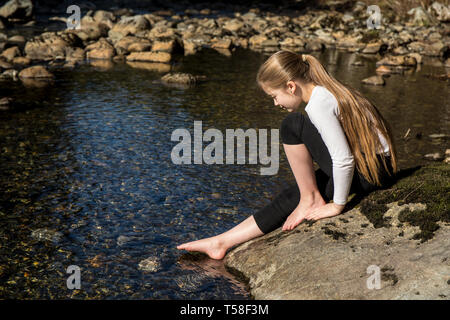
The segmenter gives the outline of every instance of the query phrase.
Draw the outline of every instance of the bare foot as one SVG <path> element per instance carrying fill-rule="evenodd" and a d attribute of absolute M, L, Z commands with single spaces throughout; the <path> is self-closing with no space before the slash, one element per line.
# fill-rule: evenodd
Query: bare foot
<path fill-rule="evenodd" d="M 304 220 L 305 216 L 312 210 L 326 205 L 326 203 L 322 197 L 317 198 L 312 201 L 303 201 L 303 203 L 301 199 L 299 204 L 293 212 L 289 215 L 282 228 L 283 231 L 289 230 L 293 229 Z"/>
<path fill-rule="evenodd" d="M 227 249 L 220 240 L 217 239 L 217 237 L 212 237 L 203 239 L 182 244 L 176 247 L 177 249 L 182 250 L 202 252 L 208 255 L 211 259 L 222 260 L 225 255 Z"/>

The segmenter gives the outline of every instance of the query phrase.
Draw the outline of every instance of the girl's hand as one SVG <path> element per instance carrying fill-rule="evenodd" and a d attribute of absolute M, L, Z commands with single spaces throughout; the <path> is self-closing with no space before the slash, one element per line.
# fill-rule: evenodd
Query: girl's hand
<path fill-rule="evenodd" d="M 318 220 L 324 218 L 335 216 L 341 213 L 346 205 L 341 205 L 333 203 L 329 203 L 325 205 L 315 209 L 308 213 L 305 217 L 306 220 Z"/>

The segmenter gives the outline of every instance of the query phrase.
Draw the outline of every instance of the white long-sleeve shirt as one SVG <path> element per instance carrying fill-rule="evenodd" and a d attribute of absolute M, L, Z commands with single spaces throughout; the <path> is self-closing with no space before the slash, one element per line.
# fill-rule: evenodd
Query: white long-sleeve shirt
<path fill-rule="evenodd" d="M 311 121 L 317 129 L 329 151 L 332 161 L 332 166 L 334 189 L 333 202 L 342 205 L 346 204 L 352 181 L 355 167 L 355 162 L 342 127 L 338 119 L 339 111 L 338 102 L 332 93 L 324 87 L 320 86 L 315 86 L 312 91 L 309 101 L 305 109 Z M 389 147 L 382 134 L 378 131 L 384 154 L 389 154 Z"/>

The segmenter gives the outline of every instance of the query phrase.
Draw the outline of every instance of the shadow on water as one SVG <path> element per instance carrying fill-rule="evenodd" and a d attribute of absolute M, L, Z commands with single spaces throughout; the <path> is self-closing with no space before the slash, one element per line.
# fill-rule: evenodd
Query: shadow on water
<path fill-rule="evenodd" d="M 247 50 L 237 50 L 230 56 L 221 55 L 213 50 L 204 50 L 193 56 L 179 57 L 173 67 L 175 71 L 207 76 L 209 80 L 189 88 L 167 87 L 158 81 L 165 71 L 152 66 L 117 64 L 89 66 L 83 65 L 71 71 L 55 69 L 55 85 L 37 89 L 24 88 L 21 83 L 0 83 L 0 94 L 13 98 L 13 109 L 0 112 L 0 179 L 0 298 L 106 298 L 161 299 L 249 299 L 248 295 L 217 262 L 178 262 L 181 254 L 175 247 L 180 243 L 217 234 L 226 231 L 265 205 L 289 183 L 295 182 L 281 146 L 279 169 L 277 175 L 265 176 L 260 174 L 261 165 L 246 164 L 242 165 L 172 164 L 170 151 L 178 143 L 171 140 L 171 133 L 178 128 L 185 128 L 193 135 L 194 121 L 202 121 L 202 131 L 215 127 L 225 134 L 225 129 L 278 128 L 286 113 L 277 108 L 257 86 L 255 76 L 258 68 L 267 56 Z M 427 137 L 434 133 L 448 133 L 448 109 L 441 95 L 448 89 L 445 82 L 427 78 L 422 74 L 439 69 L 432 66 L 423 66 L 421 71 L 406 75 L 392 75 L 385 87 L 365 87 L 359 82 L 374 73 L 374 64 L 371 59 L 337 51 L 327 51 L 317 55 L 337 78 L 353 86 L 373 100 L 394 129 L 401 168 L 424 164 L 423 154 L 443 150 L 446 141 Z M 81 289 L 72 291 L 66 288 L 66 267 L 77 264 L 81 269 Z M 141 270 L 138 263 L 147 258 L 155 267 L 150 270 Z M 357 58 L 363 60 L 363 66 L 353 66 L 349 63 Z M 407 129 L 411 128 L 411 139 L 402 139 Z M 35 237 L 39 229 L 46 229 L 43 237 Z"/>

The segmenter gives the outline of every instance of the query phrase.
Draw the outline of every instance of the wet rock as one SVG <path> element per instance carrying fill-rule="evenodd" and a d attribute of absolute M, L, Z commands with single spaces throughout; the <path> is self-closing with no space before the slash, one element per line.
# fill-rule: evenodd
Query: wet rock
<path fill-rule="evenodd" d="M 127 61 L 143 61 L 154 62 L 165 63 L 169 63 L 172 57 L 170 53 L 164 52 L 154 52 L 150 51 L 148 52 L 133 52 L 129 55 L 126 58 Z"/>
<path fill-rule="evenodd" d="M 16 57 L 20 56 L 21 54 L 21 53 L 18 47 L 16 46 L 12 47 L 11 47 L 3 51 L 0 56 L 5 58 L 7 61 L 11 61 Z"/>
<path fill-rule="evenodd" d="M 67 32 L 75 33 L 79 38 L 85 42 L 97 40 L 102 37 L 107 37 L 110 27 L 102 22 L 95 21 L 93 17 L 85 15 L 80 22 L 81 29 L 69 30 Z"/>
<path fill-rule="evenodd" d="M 94 21 L 105 24 L 110 30 L 114 25 L 115 21 L 116 23 L 117 17 L 111 12 L 102 10 L 98 10 L 94 13 L 93 17 Z"/>
<path fill-rule="evenodd" d="M 9 69 L 0 74 L 0 80 L 9 80 L 18 81 L 18 71 L 14 69 Z"/>
<path fill-rule="evenodd" d="M 449 162 L 450 164 L 450 149 L 446 149 L 445 153 L 445 157 L 444 162 L 448 164 Z"/>
<path fill-rule="evenodd" d="M 15 57 L 12 61 L 13 64 L 15 65 L 19 65 L 26 66 L 31 64 L 31 60 L 29 58 L 25 57 Z"/>
<path fill-rule="evenodd" d="M 412 23 L 418 26 L 428 26 L 432 24 L 433 22 L 432 18 L 429 13 L 425 11 L 422 7 L 415 7 L 417 8 L 413 8 L 408 11 L 408 15 L 412 15 Z"/>
<path fill-rule="evenodd" d="M 312 41 L 307 41 L 306 46 L 305 45 L 306 50 L 313 51 L 320 51 L 325 48 L 324 47 L 323 43 L 319 42 L 321 41 L 314 40 L 310 40 Z"/>
<path fill-rule="evenodd" d="M 176 41 L 174 40 L 163 41 L 161 40 L 156 40 L 152 45 L 151 51 L 165 52 L 172 53 L 175 49 L 176 45 Z"/>
<path fill-rule="evenodd" d="M 268 40 L 267 36 L 263 35 L 259 34 L 261 35 L 255 35 L 249 38 L 249 44 L 251 48 L 259 49 L 263 47 L 263 42 L 267 41 Z"/>
<path fill-rule="evenodd" d="M 430 43 L 431 42 L 419 41 L 414 41 L 416 42 L 409 43 L 407 46 L 409 50 L 415 52 L 428 56 L 442 56 L 448 48 L 448 45 L 445 44 L 441 41 L 437 41 Z"/>
<path fill-rule="evenodd" d="M 90 45 L 89 45 L 85 48 L 86 52 L 86 55 L 87 59 L 93 59 L 110 60 L 115 54 L 116 53 L 114 48 L 105 38 L 101 38 L 100 40 Z"/>
<path fill-rule="evenodd" d="M 128 46 L 128 51 L 131 52 L 137 52 L 150 51 L 152 48 L 152 46 L 149 41 L 140 41 L 142 42 L 133 43 Z"/>
<path fill-rule="evenodd" d="M 11 44 L 16 44 L 20 46 L 24 45 L 26 41 L 25 37 L 20 35 L 16 35 L 14 36 L 10 36 L 12 37 L 8 38 L 8 43 Z"/>
<path fill-rule="evenodd" d="M 378 75 L 376 75 L 362 80 L 362 83 L 372 85 L 385 85 L 385 81 L 383 77 Z"/>
<path fill-rule="evenodd" d="M 161 81 L 168 83 L 188 84 L 195 84 L 197 81 L 197 77 L 191 74 L 187 73 L 168 73 L 161 78 Z"/>
<path fill-rule="evenodd" d="M 212 40 L 211 48 L 224 49 L 228 49 L 231 47 L 232 43 L 231 39 L 218 39 L 216 38 Z"/>
<path fill-rule="evenodd" d="M 0 16 L 1 16 L 10 20 L 22 20 L 27 21 L 33 19 L 34 9 L 33 4 L 31 0 L 10 0 L 3 5 L 0 9 Z"/>
<path fill-rule="evenodd" d="M 377 42 L 375 43 L 371 43 L 367 44 L 363 50 L 362 49 L 362 53 L 369 54 L 375 54 L 383 50 L 381 49 L 387 47 L 381 42 Z"/>
<path fill-rule="evenodd" d="M 442 134 L 438 133 L 440 134 L 430 134 L 429 137 L 433 139 L 440 139 L 447 138 L 447 135 L 446 134 Z"/>
<path fill-rule="evenodd" d="M 376 63 L 376 66 L 384 65 L 391 66 L 402 66 L 411 67 L 416 66 L 417 62 L 414 57 L 405 55 L 406 56 L 387 56 L 380 60 Z"/>
<path fill-rule="evenodd" d="M 449 22 L 450 20 L 450 6 L 448 5 L 446 6 L 441 3 L 436 1 L 431 6 L 436 16 L 437 20 L 438 20 L 442 22 Z"/>
<path fill-rule="evenodd" d="M 280 46 L 283 48 L 303 48 L 306 44 L 304 40 L 302 38 L 298 37 L 288 37 L 286 38 L 280 42 Z"/>
<path fill-rule="evenodd" d="M 159 72 L 160 73 L 165 73 L 170 72 L 171 68 L 171 65 L 166 63 L 143 62 L 135 62 L 127 61 L 126 63 L 133 68 L 146 70 Z"/>
<path fill-rule="evenodd" d="M 387 74 L 392 73 L 392 69 L 390 67 L 381 65 L 382 66 L 380 66 L 374 71 L 377 73 L 383 75 L 383 74 Z"/>
<path fill-rule="evenodd" d="M 360 36 L 345 36 L 336 40 L 336 47 L 342 49 L 346 49 L 347 51 L 354 52 L 358 52 L 363 50 L 366 46 L 366 44 L 360 42 L 360 41 L 362 37 Z"/>
<path fill-rule="evenodd" d="M 9 108 L 12 102 L 12 98 L 6 97 L 2 97 L 4 98 L 0 98 L 0 110 L 5 111 L 5 110 L 9 110 Z"/>
<path fill-rule="evenodd" d="M 428 160 L 435 161 L 441 161 L 445 158 L 444 157 L 441 153 L 437 152 L 436 153 L 432 153 L 424 155 L 424 158 Z"/>
<path fill-rule="evenodd" d="M 82 47 L 83 45 L 82 41 L 75 33 L 67 32 L 60 32 L 56 33 L 52 32 L 47 32 L 35 37 L 27 42 L 25 46 L 24 51 L 27 57 L 33 60 L 52 60 L 58 58 L 64 59 L 67 51 L 71 47 Z"/>
<path fill-rule="evenodd" d="M 134 44 L 134 49 L 141 48 L 150 48 L 147 50 L 141 50 L 144 51 L 148 51 L 151 47 L 151 42 L 147 39 L 137 37 L 133 36 L 125 36 L 114 44 L 115 49 L 118 54 L 127 54 L 130 52 L 129 47 Z"/>
<path fill-rule="evenodd" d="M 32 230 L 31 237 L 34 239 L 38 241 L 47 241 L 55 243 L 55 244 L 60 242 L 62 240 L 63 234 L 57 231 L 45 228 L 41 228 L 33 231 Z"/>
<path fill-rule="evenodd" d="M 244 27 L 244 22 L 238 19 L 231 19 L 230 21 L 226 22 L 223 26 L 224 29 L 233 33 L 237 33 L 240 29 Z"/>
<path fill-rule="evenodd" d="M 155 26 L 149 31 L 143 33 L 143 36 L 151 40 L 162 39 L 160 38 L 172 39 L 176 36 L 175 29 L 170 27 L 162 26 Z"/>
<path fill-rule="evenodd" d="M 4 59 L 0 58 L 0 69 L 9 69 L 13 67 L 11 64 L 11 63 L 8 62 Z"/>
<path fill-rule="evenodd" d="M 109 30 L 109 37 L 121 38 L 128 35 L 135 35 L 142 31 L 149 30 L 151 26 L 149 21 L 142 15 L 135 15 L 137 16 L 126 17 L 126 16 L 121 18 L 118 23 L 115 24 L 111 30 Z"/>
<path fill-rule="evenodd" d="M 34 78 L 32 79 L 41 78 L 46 78 L 46 79 L 50 78 L 54 78 L 54 75 L 48 71 L 45 67 L 40 65 L 36 65 L 36 66 L 29 67 L 22 70 L 19 74 L 19 78 Z"/>
<path fill-rule="evenodd" d="M 138 269 L 143 271 L 146 272 L 154 272 L 158 271 L 161 267 L 161 263 L 158 258 L 154 257 L 150 257 L 146 259 L 139 262 L 138 267 Z"/>
<path fill-rule="evenodd" d="M 68 47 L 66 50 L 66 57 L 65 57 L 67 62 L 72 64 L 76 64 L 78 62 L 84 61 L 86 57 L 86 53 L 84 49 L 82 48 L 77 47 L 73 48 L 72 47 Z"/>
<path fill-rule="evenodd" d="M 117 244 L 118 246 L 122 246 L 132 241 L 134 239 L 131 237 L 129 237 L 122 235 L 117 238 Z"/>

